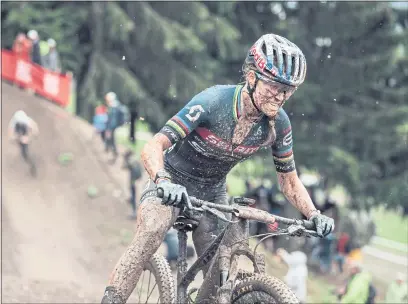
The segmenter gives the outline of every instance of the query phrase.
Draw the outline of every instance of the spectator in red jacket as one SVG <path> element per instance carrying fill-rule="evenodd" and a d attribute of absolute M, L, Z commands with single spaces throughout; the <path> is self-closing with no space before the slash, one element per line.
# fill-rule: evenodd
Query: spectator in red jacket
<path fill-rule="evenodd" d="M 339 268 L 339 272 L 343 274 L 343 267 L 347 256 L 350 252 L 351 251 L 350 244 L 350 237 L 347 233 L 343 232 L 342 232 L 339 237 L 337 242 L 336 251 L 335 261 L 337 262 Z"/>
<path fill-rule="evenodd" d="M 14 41 L 12 49 L 15 54 L 20 58 L 26 60 L 30 60 L 31 47 L 32 47 L 31 41 L 28 39 L 24 33 L 19 33 Z"/>

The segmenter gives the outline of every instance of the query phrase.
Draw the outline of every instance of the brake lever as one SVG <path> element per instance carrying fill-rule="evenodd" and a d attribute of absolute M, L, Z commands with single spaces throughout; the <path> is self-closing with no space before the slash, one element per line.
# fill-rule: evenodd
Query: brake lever
<path fill-rule="evenodd" d="M 313 230 L 309 230 L 304 227 L 304 226 L 294 224 L 296 225 L 292 225 L 287 228 L 289 235 L 294 236 L 301 236 L 312 237 L 310 236 L 317 237 L 321 238 L 320 237 L 317 233 L 317 232 Z"/>
<path fill-rule="evenodd" d="M 201 208 L 206 211 L 213 214 L 214 215 L 221 220 L 228 223 L 237 223 L 240 221 L 232 221 L 227 219 L 223 213 L 215 209 L 213 209 L 204 205 L 202 205 Z"/>

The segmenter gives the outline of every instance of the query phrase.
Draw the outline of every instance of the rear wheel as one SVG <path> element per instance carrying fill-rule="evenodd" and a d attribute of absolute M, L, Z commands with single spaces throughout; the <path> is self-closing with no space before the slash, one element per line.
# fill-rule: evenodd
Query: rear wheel
<path fill-rule="evenodd" d="M 272 303 L 277 303 L 298 304 L 299 300 L 291 290 L 279 279 L 260 274 L 254 274 L 254 275 L 245 279 L 236 285 L 232 293 L 231 299 L 231 303 L 236 304 L 257 304 L 263 303 L 267 304 Z"/>
<path fill-rule="evenodd" d="M 167 260 L 162 256 L 155 253 L 145 267 L 134 290 L 127 303 L 176 303 L 174 280 Z"/>

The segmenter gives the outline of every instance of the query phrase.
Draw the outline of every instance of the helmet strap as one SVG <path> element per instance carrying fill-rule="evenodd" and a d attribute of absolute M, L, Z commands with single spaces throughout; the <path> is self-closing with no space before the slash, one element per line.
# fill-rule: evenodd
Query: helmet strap
<path fill-rule="evenodd" d="M 259 79 L 258 78 L 255 72 L 255 77 L 256 77 L 254 85 L 252 88 L 250 86 L 248 81 L 247 85 L 247 89 L 252 103 L 254 107 L 255 107 L 258 112 L 262 112 L 261 111 L 256 105 L 253 97 L 253 94 L 255 90 Z"/>

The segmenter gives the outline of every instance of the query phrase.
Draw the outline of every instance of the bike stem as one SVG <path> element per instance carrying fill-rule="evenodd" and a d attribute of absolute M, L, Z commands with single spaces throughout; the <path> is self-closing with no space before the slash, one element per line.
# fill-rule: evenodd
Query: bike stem
<path fill-rule="evenodd" d="M 177 260 L 177 303 L 181 303 L 182 304 L 187 303 L 187 291 L 185 287 L 180 284 L 181 282 L 181 278 L 183 278 L 187 271 L 187 233 L 184 231 L 180 230 L 178 231 L 179 249 L 179 256 Z"/>

